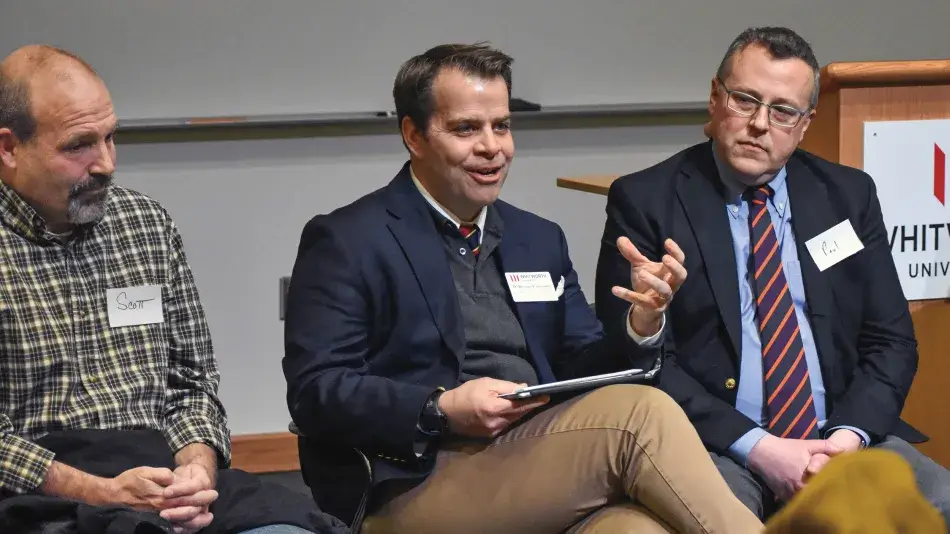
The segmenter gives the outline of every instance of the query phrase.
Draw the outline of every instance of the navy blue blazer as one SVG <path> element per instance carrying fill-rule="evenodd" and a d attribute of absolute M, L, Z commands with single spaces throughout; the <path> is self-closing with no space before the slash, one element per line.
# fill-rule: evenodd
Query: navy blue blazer
<path fill-rule="evenodd" d="M 459 384 L 460 367 L 465 351 L 463 320 L 444 247 L 426 200 L 414 186 L 407 164 L 387 186 L 329 214 L 313 217 L 303 230 L 287 298 L 283 368 L 288 385 L 287 400 L 292 419 L 307 437 L 310 454 L 301 449 L 301 461 L 319 465 L 311 471 L 328 480 L 309 480 L 311 487 L 355 479 L 357 473 L 328 472 L 330 462 L 345 463 L 333 450 L 358 449 L 370 463 L 372 484 L 395 478 L 423 478 L 431 469 L 431 462 L 419 461 L 414 452 L 418 417 L 428 396 L 438 387 L 452 388 Z M 557 302 L 512 303 L 523 330 L 529 354 L 542 382 L 587 375 L 614 368 L 621 355 L 607 353 L 602 327 L 581 292 L 562 231 L 557 224 L 497 200 L 493 205 L 505 226 L 498 253 L 503 272 L 548 271 L 554 283 L 564 277 L 564 294 Z"/>
<path fill-rule="evenodd" d="M 629 305 L 610 294 L 611 285 L 629 285 L 629 266 L 615 247 L 618 236 L 628 236 L 644 255 L 656 261 L 664 254 L 663 241 L 670 237 L 684 250 L 688 276 L 668 310 L 664 342 L 659 349 L 633 349 L 651 359 L 661 350 L 665 359 L 658 385 L 680 403 L 709 449 L 727 455 L 729 445 L 757 425 L 735 409 L 741 345 L 739 295 L 734 251 L 722 186 L 708 141 L 692 147 L 651 168 L 617 179 L 608 193 L 607 217 L 598 264 L 595 293 L 598 315 L 604 321 L 609 338 L 625 343 L 621 319 Z M 871 176 L 859 170 L 835 164 L 798 149 L 786 164 L 792 219 L 808 307 L 806 312 L 814 334 L 826 392 L 828 419 L 825 428 L 848 425 L 867 431 L 874 444 L 890 433 L 915 443 L 927 438 L 898 418 L 917 369 L 918 356 L 913 324 L 890 251 L 881 210 Z M 843 220 L 849 220 L 865 248 L 823 272 L 819 271 L 804 243 Z"/>

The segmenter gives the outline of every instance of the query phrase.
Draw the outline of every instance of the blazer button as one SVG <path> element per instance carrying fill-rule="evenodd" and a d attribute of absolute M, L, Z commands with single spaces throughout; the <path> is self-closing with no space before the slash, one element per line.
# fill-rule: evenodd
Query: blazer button
<path fill-rule="evenodd" d="M 734 389 L 736 386 L 736 381 L 734 378 L 730 378 L 725 381 L 725 387 L 730 390 Z"/>

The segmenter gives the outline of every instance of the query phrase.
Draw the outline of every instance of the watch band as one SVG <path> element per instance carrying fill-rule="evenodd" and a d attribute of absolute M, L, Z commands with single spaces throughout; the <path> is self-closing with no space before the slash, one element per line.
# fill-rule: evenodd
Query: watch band
<path fill-rule="evenodd" d="M 425 435 L 434 437 L 442 435 L 446 428 L 448 423 L 447 418 L 443 412 L 438 408 L 438 401 L 440 397 L 446 390 L 440 387 L 427 400 L 420 415 L 417 425 L 417 429 Z"/>

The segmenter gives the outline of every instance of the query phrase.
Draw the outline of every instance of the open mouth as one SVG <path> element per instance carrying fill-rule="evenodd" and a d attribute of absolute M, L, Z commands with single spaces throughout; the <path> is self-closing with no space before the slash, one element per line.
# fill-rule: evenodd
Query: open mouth
<path fill-rule="evenodd" d="M 470 169 L 466 169 L 469 175 L 473 177 L 477 181 L 481 183 L 492 183 L 498 180 L 504 168 L 504 164 L 500 166 L 484 167 Z"/>

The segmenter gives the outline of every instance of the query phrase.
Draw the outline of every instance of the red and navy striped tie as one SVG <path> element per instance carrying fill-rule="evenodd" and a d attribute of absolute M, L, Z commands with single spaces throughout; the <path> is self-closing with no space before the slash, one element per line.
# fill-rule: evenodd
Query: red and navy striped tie
<path fill-rule="evenodd" d="M 461 224 L 459 230 L 463 238 L 465 238 L 471 251 L 476 258 L 478 256 L 480 248 L 480 231 L 477 225 Z"/>
<path fill-rule="evenodd" d="M 784 438 L 801 439 L 817 437 L 817 420 L 803 344 L 793 301 L 783 269 L 779 245 L 767 206 L 773 191 L 768 185 L 750 189 L 751 197 L 749 217 L 757 311 L 757 319 L 762 347 L 764 380 L 764 391 L 769 433 Z"/>

